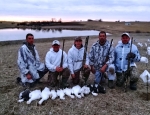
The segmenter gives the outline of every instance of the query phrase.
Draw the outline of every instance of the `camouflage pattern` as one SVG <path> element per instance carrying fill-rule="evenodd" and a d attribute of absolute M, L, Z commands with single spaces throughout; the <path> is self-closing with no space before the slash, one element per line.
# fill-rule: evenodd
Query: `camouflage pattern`
<path fill-rule="evenodd" d="M 40 58 L 38 52 L 35 47 L 34 45 L 30 46 L 29 47 L 27 43 L 24 43 L 21 47 L 18 52 L 18 56 L 17 63 L 20 70 L 21 80 L 22 83 L 27 83 L 25 82 L 32 83 L 36 81 L 36 80 L 41 78 L 46 73 L 45 71 L 46 67 L 45 69 L 45 64 L 40 62 Z M 27 79 L 26 74 L 29 73 L 32 77 L 32 79 Z M 43 75 L 41 75 L 40 71 L 43 72 L 45 72 L 41 74 Z M 39 74 L 40 72 L 40 76 Z"/>
<path fill-rule="evenodd" d="M 108 40 L 107 40 L 105 44 L 102 46 L 98 43 L 100 42 L 98 41 L 92 45 L 92 46 L 89 53 L 89 58 L 90 62 L 89 60 L 90 65 L 93 65 L 95 69 L 95 70 L 99 71 L 102 66 L 106 63 L 108 65 L 112 64 L 114 61 L 114 49 L 112 45 L 111 48 L 110 48 L 110 44 Z M 108 53 L 109 47 L 110 49 L 110 50 L 109 53 L 108 55 Z M 106 62 L 106 58 L 110 58 L 107 60 Z"/>
<path fill-rule="evenodd" d="M 76 77 L 72 79 L 73 84 L 75 84 L 75 85 L 79 83 L 80 81 L 80 75 L 81 69 L 79 70 L 74 72 L 75 76 Z M 86 82 L 88 80 L 90 73 L 90 68 L 85 68 L 83 72 L 83 76 L 82 79 Z"/>
<path fill-rule="evenodd" d="M 130 66 L 130 73 L 128 73 L 129 75 L 129 80 L 132 82 L 136 83 L 137 82 L 139 78 L 138 77 L 138 72 L 136 68 L 137 67 L 132 66 L 131 68 Z M 125 72 L 121 72 L 123 73 L 117 72 L 116 73 L 117 78 L 116 85 L 121 87 L 121 85 L 122 87 L 125 81 L 125 75 L 127 71 Z"/>
<path fill-rule="evenodd" d="M 53 72 L 49 71 L 48 80 L 49 85 L 53 87 L 57 85 L 59 81 L 58 80 L 59 74 L 61 73 L 57 72 Z M 62 74 L 62 83 L 60 84 L 66 85 L 69 77 L 70 75 L 70 70 L 67 68 L 66 68 L 62 71 L 61 76 Z"/>

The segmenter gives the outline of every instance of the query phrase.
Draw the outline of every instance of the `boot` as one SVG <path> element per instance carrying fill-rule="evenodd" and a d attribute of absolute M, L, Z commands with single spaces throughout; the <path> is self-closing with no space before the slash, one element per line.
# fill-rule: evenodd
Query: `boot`
<path fill-rule="evenodd" d="M 108 80 L 108 87 L 111 89 L 115 88 L 114 87 L 114 81 L 112 80 Z"/>
<path fill-rule="evenodd" d="M 57 76 L 55 73 L 51 72 L 50 74 L 49 72 L 48 79 L 48 85 L 52 87 L 56 87 L 58 83 Z"/>
<path fill-rule="evenodd" d="M 121 73 L 116 73 L 117 77 L 116 86 L 121 87 L 124 85 L 125 79 L 124 75 Z"/>
<path fill-rule="evenodd" d="M 36 79 L 35 83 L 38 84 L 42 84 L 41 80 L 40 82 L 40 77 L 39 79 Z"/>
<path fill-rule="evenodd" d="M 100 84 L 103 85 L 106 83 L 106 78 L 102 77 L 100 81 Z"/>
<path fill-rule="evenodd" d="M 130 89 L 133 90 L 137 90 L 137 82 L 134 81 L 130 81 Z"/>
<path fill-rule="evenodd" d="M 82 84 L 86 85 L 87 79 L 88 81 L 89 76 L 86 76 L 82 77 L 84 83 Z"/>
<path fill-rule="evenodd" d="M 64 79 L 62 76 L 62 80 L 61 87 L 64 88 L 69 87 L 69 84 L 67 82 L 68 78 L 65 77 Z"/>

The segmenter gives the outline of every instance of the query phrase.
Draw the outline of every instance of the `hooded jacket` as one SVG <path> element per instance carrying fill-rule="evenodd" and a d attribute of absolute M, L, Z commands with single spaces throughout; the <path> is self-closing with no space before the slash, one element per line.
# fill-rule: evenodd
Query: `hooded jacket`
<path fill-rule="evenodd" d="M 105 63 L 108 65 L 112 64 L 114 61 L 114 49 L 112 45 L 111 48 L 110 48 L 110 44 L 108 40 L 106 40 L 106 42 L 103 46 L 99 44 L 99 39 L 97 42 L 93 44 L 90 50 L 89 56 L 90 64 L 91 65 L 93 65 L 96 70 L 99 70 Z M 107 56 L 109 57 L 108 61 L 106 62 L 105 61 Z M 109 47 L 110 49 L 110 50 L 108 53 Z"/>
<path fill-rule="evenodd" d="M 79 49 L 77 49 L 74 45 L 69 49 L 68 54 L 68 62 L 69 68 L 71 72 L 71 74 L 74 74 L 74 72 L 80 69 L 81 69 L 82 65 L 83 58 L 84 52 L 84 47 L 83 47 Z M 88 65 L 89 65 L 89 61 L 88 54 L 87 52 L 85 64 Z"/>
<path fill-rule="evenodd" d="M 32 83 L 33 82 L 37 79 L 39 78 L 39 74 L 38 74 L 37 70 L 42 71 L 46 68 L 45 67 L 44 63 L 41 63 L 40 60 L 39 55 L 34 45 L 32 50 L 34 50 L 34 54 L 33 56 L 33 51 L 29 50 L 29 47 L 28 49 L 27 44 L 25 44 L 22 46 L 21 47 L 18 52 L 18 58 L 17 63 L 19 67 L 21 75 L 21 79 L 23 83 L 28 82 Z M 28 80 L 26 76 L 27 73 L 30 73 L 32 77 L 32 79 Z"/>
<path fill-rule="evenodd" d="M 130 40 L 128 44 L 123 44 L 122 41 L 118 43 L 116 47 L 115 48 L 115 67 L 117 72 L 127 71 L 125 70 L 127 70 L 128 60 L 126 58 L 128 53 L 130 52 L 131 40 Z M 135 63 L 133 62 L 137 62 L 140 61 L 140 56 L 139 52 L 137 48 L 134 44 L 132 44 L 132 48 L 131 52 L 135 54 L 136 55 L 135 58 L 130 60 L 130 66 L 135 66 Z M 125 34 L 130 38 L 129 34 L 128 33 L 124 33 L 121 35 Z"/>
<path fill-rule="evenodd" d="M 47 52 L 45 59 L 45 61 L 46 67 L 47 67 L 49 71 L 54 72 L 56 71 L 56 67 L 60 66 L 58 67 L 60 67 L 62 52 L 62 51 L 60 48 L 58 52 L 53 51 L 53 48 L 49 48 L 51 49 Z M 67 68 L 68 67 L 67 60 L 67 55 L 63 50 L 63 68 Z"/>

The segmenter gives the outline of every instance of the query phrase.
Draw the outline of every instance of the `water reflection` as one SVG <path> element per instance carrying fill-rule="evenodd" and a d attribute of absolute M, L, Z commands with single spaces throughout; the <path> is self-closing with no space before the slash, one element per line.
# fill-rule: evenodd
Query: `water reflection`
<path fill-rule="evenodd" d="M 53 33 L 57 32 L 57 31 L 61 33 L 63 29 L 64 30 L 65 29 L 57 28 L 53 29 L 49 28 L 43 28 L 39 27 L 37 28 L 31 28 L 29 29 L 34 30 L 38 32 L 40 31 L 44 32 L 48 32 L 51 31 Z M 28 30 L 28 28 L 21 28 L 17 27 L 17 29 L 26 30 Z"/>
<path fill-rule="evenodd" d="M 1 37 L 0 41 L 18 40 L 22 40 L 26 38 L 25 37 L 27 33 L 31 33 L 33 34 L 35 39 L 42 38 L 46 38 L 61 37 L 79 36 L 83 36 L 98 35 L 99 33 L 99 31 L 91 30 L 75 30 L 59 29 L 61 28 L 55 29 L 39 28 L 33 28 L 29 29 L 25 28 L 24 29 L 20 28 L 16 28 L 12 29 L 0 29 L 0 39 Z"/>

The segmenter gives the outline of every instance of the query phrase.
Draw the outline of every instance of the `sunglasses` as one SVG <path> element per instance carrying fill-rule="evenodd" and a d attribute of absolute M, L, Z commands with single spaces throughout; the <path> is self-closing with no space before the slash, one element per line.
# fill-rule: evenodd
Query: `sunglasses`
<path fill-rule="evenodd" d="M 58 44 L 54 44 L 53 46 L 60 46 Z"/>
<path fill-rule="evenodd" d="M 81 42 L 83 40 L 74 40 L 77 42 Z"/>

